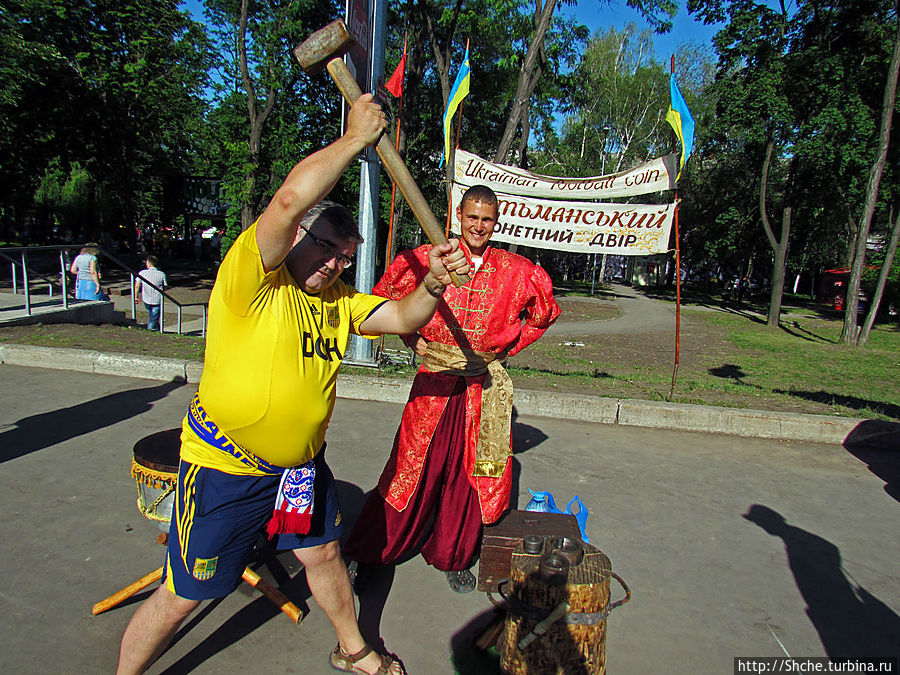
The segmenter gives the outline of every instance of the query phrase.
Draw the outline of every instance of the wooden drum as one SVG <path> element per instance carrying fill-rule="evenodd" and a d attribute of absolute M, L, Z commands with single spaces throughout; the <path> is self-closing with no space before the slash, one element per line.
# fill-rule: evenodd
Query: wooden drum
<path fill-rule="evenodd" d="M 162 531 L 168 532 L 174 503 L 178 474 L 181 429 L 177 428 L 155 433 L 140 439 L 134 446 L 131 473 L 136 482 L 138 495 L 137 506 L 141 513 L 150 520 L 156 521 Z"/>
<path fill-rule="evenodd" d="M 506 598 L 507 611 L 501 645 L 501 671 L 511 674 L 546 673 L 595 675 L 606 673 L 606 620 L 610 612 L 630 599 L 630 591 L 622 579 L 612 571 L 609 558 L 595 547 L 563 536 L 528 536 L 520 543 L 512 554 L 510 576 L 510 589 Z M 610 577 L 617 579 L 626 593 L 623 599 L 610 604 Z"/>

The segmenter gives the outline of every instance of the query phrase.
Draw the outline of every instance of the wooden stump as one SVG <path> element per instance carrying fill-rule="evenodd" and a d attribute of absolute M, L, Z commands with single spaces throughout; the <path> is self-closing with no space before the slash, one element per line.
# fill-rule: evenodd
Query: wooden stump
<path fill-rule="evenodd" d="M 611 564 L 608 557 L 593 546 L 583 543 L 584 559 L 568 568 L 568 575 L 554 581 L 541 574 L 540 563 L 542 557 L 552 552 L 552 538 L 546 538 L 542 553 L 527 554 L 520 543 L 512 554 L 510 580 L 510 599 L 501 652 L 501 670 L 509 674 L 533 674 L 597 675 L 606 672 L 606 618 L 591 622 L 590 617 L 577 616 L 605 611 L 610 599 Z M 565 618 L 552 624 L 544 635 L 535 639 L 526 647 L 520 648 L 519 644 L 544 617 L 564 602 L 568 604 L 568 613 L 588 620 L 588 623 L 567 623 Z"/>

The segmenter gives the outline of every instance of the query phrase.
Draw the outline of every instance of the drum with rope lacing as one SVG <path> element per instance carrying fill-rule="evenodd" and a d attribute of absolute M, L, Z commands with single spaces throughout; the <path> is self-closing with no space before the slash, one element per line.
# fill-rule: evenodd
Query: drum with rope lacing
<path fill-rule="evenodd" d="M 135 480 L 138 494 L 137 505 L 142 515 L 158 523 L 161 530 L 168 532 L 173 508 L 178 475 L 181 428 L 176 428 L 155 433 L 141 439 L 134 445 L 131 474 Z"/>

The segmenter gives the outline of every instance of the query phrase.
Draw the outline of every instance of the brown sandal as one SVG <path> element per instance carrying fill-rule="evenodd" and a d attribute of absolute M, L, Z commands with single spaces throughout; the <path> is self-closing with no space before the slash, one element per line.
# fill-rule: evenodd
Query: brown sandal
<path fill-rule="evenodd" d="M 372 647 L 367 644 L 360 650 L 354 654 L 349 655 L 344 653 L 339 643 L 330 655 L 330 664 L 335 670 L 365 675 L 388 675 L 391 666 L 395 661 L 390 655 L 381 655 L 381 664 L 377 671 L 371 674 L 354 665 L 374 651 Z"/>

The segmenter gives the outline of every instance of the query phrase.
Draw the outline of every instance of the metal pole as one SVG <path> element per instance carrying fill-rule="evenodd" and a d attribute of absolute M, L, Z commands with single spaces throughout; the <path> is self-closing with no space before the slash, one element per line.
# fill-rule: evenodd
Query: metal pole
<path fill-rule="evenodd" d="M 18 294 L 17 273 L 16 262 L 11 262 L 11 272 L 12 280 L 13 294 Z"/>
<path fill-rule="evenodd" d="M 21 255 L 23 283 L 25 296 L 25 300 L 26 314 L 30 316 L 31 312 L 30 293 L 27 266 L 27 259 L 26 252 L 22 251 Z"/>
<path fill-rule="evenodd" d="M 65 249 L 60 249 L 60 258 L 61 280 L 61 286 L 63 301 L 63 307 L 68 310 L 68 300 L 67 271 L 65 263 Z"/>
<path fill-rule="evenodd" d="M 161 294 L 160 303 L 159 330 L 160 334 L 164 333 L 164 310 L 165 296 Z"/>
<path fill-rule="evenodd" d="M 136 322 L 136 298 L 134 290 L 135 288 L 135 277 L 133 273 L 129 273 L 130 281 L 130 287 L 131 309 L 131 316 L 132 320 Z"/>
<path fill-rule="evenodd" d="M 359 205 L 359 221 L 361 233 L 366 240 L 358 247 L 356 255 L 357 261 L 355 285 L 358 291 L 370 293 L 374 285 L 379 196 L 378 193 L 381 163 L 374 149 L 370 147 L 366 151 L 364 160 L 361 166 Z M 370 0 L 370 9 L 374 14 L 369 66 L 370 70 L 369 84 L 372 91 L 383 76 L 386 24 L 386 0 Z M 355 335 L 351 336 L 350 353 L 351 360 L 363 365 L 375 366 L 372 341 Z"/>

